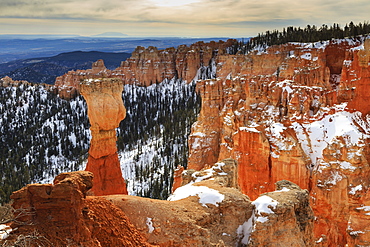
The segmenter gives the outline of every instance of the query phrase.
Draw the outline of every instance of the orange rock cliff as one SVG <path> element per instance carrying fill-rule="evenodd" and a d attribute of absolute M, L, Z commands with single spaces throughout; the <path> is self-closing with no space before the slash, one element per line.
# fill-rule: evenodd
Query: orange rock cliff
<path fill-rule="evenodd" d="M 255 51 L 247 55 L 217 56 L 217 79 L 199 81 L 197 86 L 202 98 L 202 107 L 198 120 L 193 126 L 189 141 L 190 154 L 188 168 L 197 170 L 211 165 L 218 160 L 231 157 L 238 161 L 238 183 L 242 192 L 254 200 L 262 193 L 274 190 L 274 183 L 283 179 L 289 180 L 310 191 L 311 201 L 315 216 L 315 235 L 318 246 L 368 246 L 370 242 L 369 216 L 370 204 L 368 193 L 369 187 L 370 158 L 369 141 L 369 97 L 370 73 L 369 64 L 370 40 L 335 40 L 311 44 L 289 44 L 271 47 L 264 51 Z"/>
<path fill-rule="evenodd" d="M 368 195 L 370 168 L 369 163 L 370 111 L 368 86 L 370 82 L 370 40 L 336 40 L 306 44 L 292 43 L 271 47 L 263 51 L 253 51 L 246 55 L 226 55 L 226 43 L 197 44 L 159 51 L 152 47 L 146 49 L 139 47 L 128 60 L 115 70 L 106 70 L 102 61 L 96 62 L 91 70 L 70 72 L 56 80 L 60 97 L 72 97 L 74 93 L 83 92 L 80 81 L 91 82 L 100 78 L 118 78 L 125 83 L 148 85 L 174 76 L 189 81 L 197 79 L 197 88 L 202 98 L 202 109 L 189 137 L 189 152 L 188 170 L 176 172 L 175 182 L 177 189 L 174 194 L 183 188 L 204 186 L 218 191 L 228 197 L 206 207 L 200 202 L 201 194 L 189 195 L 177 205 L 177 198 L 170 207 L 164 202 L 127 196 L 107 196 L 106 199 L 125 212 L 138 230 L 153 244 L 179 246 L 179 232 L 170 232 L 171 219 L 163 216 L 168 211 L 173 218 L 179 218 L 180 225 L 195 227 L 187 243 L 199 246 L 232 246 L 244 244 L 248 246 L 261 246 L 273 243 L 287 243 L 292 246 L 370 246 L 370 199 Z M 236 160 L 234 170 L 217 162 L 229 158 Z M 133 211 L 138 207 L 145 208 L 138 218 Z M 224 178 L 222 174 L 231 174 L 234 179 Z M 234 211 L 229 203 L 240 206 Z M 238 222 L 232 226 L 224 226 L 233 221 Z M 205 176 L 214 180 L 197 179 Z M 99 139 L 110 142 L 106 136 Z M 90 156 L 95 152 L 92 144 Z M 226 230 L 220 233 L 220 225 Z M 114 114 L 107 116 L 115 120 Z M 216 211 L 220 218 L 215 219 Z M 230 216 L 236 214 L 236 219 Z"/>
<path fill-rule="evenodd" d="M 126 184 L 123 178 L 118 157 L 116 141 L 116 129 L 121 121 L 126 117 L 126 111 L 122 99 L 123 83 L 120 79 L 108 78 L 102 78 L 98 79 L 86 79 L 79 84 L 80 91 L 87 103 L 88 109 L 88 115 L 91 126 L 90 128 L 92 137 L 90 145 L 88 161 L 86 169 L 94 174 L 94 187 L 91 191 L 96 195 L 127 194 Z"/>
<path fill-rule="evenodd" d="M 230 158 L 217 163 L 210 169 L 182 174 L 187 182 L 166 201 L 123 195 L 111 195 L 102 197 L 87 196 L 87 192 L 93 185 L 93 174 L 86 171 L 64 173 L 57 176 L 52 184 L 41 185 L 37 184 L 29 185 L 12 194 L 13 206 L 16 210 L 17 220 L 11 225 L 14 230 L 8 240 L 12 241 L 18 236 L 31 236 L 36 230 L 38 235 L 32 246 L 102 246 L 106 247 L 115 246 L 192 246 L 262 246 L 282 242 L 288 246 L 310 246 L 314 245 L 313 230 L 313 213 L 309 203 L 309 193 L 288 181 L 279 181 L 276 185 L 276 191 L 264 194 L 253 202 L 237 188 L 237 163 Z"/>
<path fill-rule="evenodd" d="M 13 193 L 12 198 L 17 219 L 12 225 L 15 234 L 9 237 L 6 241 L 10 241 L 17 236 L 20 236 L 26 240 L 17 242 L 22 244 L 27 242 L 27 246 L 84 246 L 88 247 L 103 246 L 151 246 L 145 239 L 129 221 L 127 217 L 119 208 L 103 198 L 95 197 L 86 197 L 87 191 L 93 187 L 93 173 L 85 171 L 62 173 L 56 177 L 53 184 L 34 184 L 28 185 L 20 190 Z"/>
<path fill-rule="evenodd" d="M 126 84 L 134 84 L 143 86 L 147 86 L 151 84 L 161 82 L 165 79 L 171 79 L 175 77 L 183 79 L 190 83 L 196 77 L 200 70 L 205 70 L 214 60 L 220 54 L 224 54 L 235 40 L 229 40 L 228 41 L 212 42 L 208 43 L 198 42 L 190 46 L 182 45 L 177 48 L 169 48 L 162 50 L 152 47 L 145 48 L 140 46 L 132 53 L 132 57 L 121 63 L 120 67 L 113 70 L 106 69 L 103 61 L 99 60 L 92 65 L 92 69 L 84 70 L 70 71 L 66 74 L 57 78 L 55 82 L 59 95 L 63 98 L 73 98 L 80 90 L 80 81 L 87 79 L 110 78 L 120 78 Z M 212 72 L 208 71 L 209 75 Z"/>

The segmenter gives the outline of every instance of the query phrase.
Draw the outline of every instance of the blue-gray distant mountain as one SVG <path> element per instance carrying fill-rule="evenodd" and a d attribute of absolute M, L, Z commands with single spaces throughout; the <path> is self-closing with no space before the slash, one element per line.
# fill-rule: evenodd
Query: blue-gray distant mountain
<path fill-rule="evenodd" d="M 119 67 L 121 61 L 125 61 L 132 54 L 128 53 L 114 53 L 91 51 L 89 52 L 79 51 L 64 53 L 55 56 L 17 60 L 10 62 L 0 64 L 0 77 L 8 76 L 15 80 L 26 80 L 30 82 L 52 84 L 55 82 L 55 78 L 64 74 L 71 70 L 84 69 L 91 68 L 92 63 L 99 59 L 103 59 L 107 68 L 112 69 Z"/>
<path fill-rule="evenodd" d="M 189 45 L 199 41 L 207 42 L 213 40 L 222 40 L 226 41 L 229 38 L 209 38 L 205 39 L 197 38 L 160 37 L 149 37 L 142 38 L 128 36 L 112 37 L 102 37 L 96 36 L 88 37 L 84 36 L 52 35 L 0 35 L 0 63 L 3 63 L 15 60 L 39 57 L 48 57 L 55 56 L 61 53 L 76 51 L 91 51 L 112 52 L 116 53 L 121 52 L 131 53 L 138 46 L 145 46 L 143 47 L 153 46 L 159 49 L 164 49 L 170 47 L 176 47 L 185 44 Z"/>
<path fill-rule="evenodd" d="M 106 32 L 99 34 L 90 36 L 93 37 L 109 37 L 107 38 L 111 37 L 115 38 L 120 37 L 129 37 L 127 36 L 129 35 L 118 32 Z"/>

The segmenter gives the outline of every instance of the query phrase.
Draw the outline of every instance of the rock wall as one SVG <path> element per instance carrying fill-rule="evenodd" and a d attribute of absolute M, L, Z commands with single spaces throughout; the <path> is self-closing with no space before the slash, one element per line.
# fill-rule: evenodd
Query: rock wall
<path fill-rule="evenodd" d="M 252 203 L 255 207 L 254 216 L 252 223 L 253 227 L 247 246 L 267 246 L 271 245 L 276 246 L 282 244 L 285 246 L 314 246 L 315 244 L 313 233 L 313 227 L 314 215 L 309 203 L 309 192 L 306 190 L 302 190 L 295 184 L 285 180 L 276 182 L 276 191 L 266 193 L 261 195 Z"/>
<path fill-rule="evenodd" d="M 369 187 L 369 134 L 370 129 L 368 101 L 369 67 L 368 57 L 370 46 L 369 40 L 335 40 L 311 44 L 289 44 L 271 47 L 264 51 L 256 51 L 246 55 L 218 56 L 217 79 L 199 81 L 197 87 L 202 97 L 202 107 L 198 122 L 194 124 L 189 140 L 190 154 L 188 168 L 198 170 L 222 159 L 230 157 L 238 161 L 238 182 L 242 192 L 254 200 L 262 193 L 274 190 L 274 183 L 284 179 L 289 180 L 310 192 L 312 206 L 315 214 L 315 236 L 320 246 L 342 246 L 346 244 L 369 245 L 368 217 L 366 213 L 370 205 L 367 194 Z"/>
<path fill-rule="evenodd" d="M 110 196 L 104 197 L 122 209 L 141 233 L 147 238 L 149 243 L 161 246 L 273 246 L 283 242 L 285 246 L 313 246 L 313 213 L 309 203 L 309 196 L 308 191 L 302 190 L 296 185 L 287 181 L 277 183 L 277 191 L 263 195 L 253 202 L 237 189 L 237 175 L 238 165 L 233 159 L 226 159 L 200 171 L 186 170 L 182 173 L 181 186 L 177 188 L 167 201 L 162 201 L 129 196 Z"/>
<path fill-rule="evenodd" d="M 228 159 L 217 163 L 208 169 L 200 171 L 187 171 L 183 176 L 183 185 L 177 189 L 168 201 L 164 201 L 125 195 L 113 195 L 102 197 L 86 196 L 89 190 L 93 188 L 93 173 L 85 171 L 59 174 L 55 179 L 53 184 L 32 184 L 12 194 L 13 206 L 17 212 L 26 212 L 22 209 L 27 209 L 27 214 L 20 215 L 12 225 L 12 232 L 6 240 L 12 242 L 20 236 L 27 236 L 36 230 L 38 234 L 39 244 L 43 246 L 175 246 L 262 246 L 281 242 L 290 246 L 313 246 L 313 214 L 309 204 L 308 192 L 287 181 L 277 183 L 277 191 L 263 195 L 252 202 L 237 189 L 237 164 L 234 160 Z"/>
<path fill-rule="evenodd" d="M 190 154 L 188 168 L 198 170 L 211 167 L 216 161 L 231 157 L 238 161 L 238 187 L 254 201 L 262 193 L 274 191 L 276 181 L 289 180 L 310 192 L 312 206 L 315 213 L 315 237 L 318 246 L 342 246 L 346 244 L 369 245 L 368 213 L 370 204 L 367 194 L 369 187 L 369 145 L 370 122 L 368 116 L 370 94 L 368 88 L 370 72 L 369 68 L 370 40 L 358 39 L 336 40 L 306 44 L 291 43 L 262 50 L 253 51 L 246 55 L 227 55 L 226 51 L 229 43 L 197 43 L 189 47 L 183 46 L 160 51 L 153 47 L 146 48 L 138 47 L 130 59 L 122 63 L 120 67 L 113 71 L 107 71 L 101 62 L 94 65 L 92 70 L 72 72 L 56 80 L 60 94 L 71 95 L 80 91 L 77 82 L 87 78 L 116 77 L 128 83 L 143 85 L 159 82 L 166 78 L 178 77 L 188 81 L 195 79 L 214 78 L 198 81 L 197 87 L 202 97 L 202 108 L 198 120 L 194 125 L 189 140 Z M 181 182 L 180 169 L 177 175 L 177 187 Z"/>
<path fill-rule="evenodd" d="M 36 230 L 38 238 L 32 239 L 31 237 L 28 239 L 30 246 L 84 246 L 88 247 L 107 246 L 150 246 L 129 221 L 127 217 L 115 206 L 102 198 L 94 197 L 90 197 L 86 198 L 86 193 L 93 185 L 93 174 L 84 170 L 79 172 L 63 173 L 57 176 L 54 180 L 54 184 L 34 184 L 28 185 L 20 190 L 13 193 L 11 197 L 13 200 L 13 206 L 18 214 L 17 220 L 12 225 L 13 230 L 12 234 L 6 241 L 13 241 L 19 236 L 32 236 Z"/>
<path fill-rule="evenodd" d="M 122 63 L 119 67 L 114 70 L 109 70 L 105 68 L 103 60 L 99 60 L 92 65 L 92 69 L 84 70 L 70 71 L 66 74 L 56 78 L 55 85 L 61 98 L 74 98 L 80 91 L 80 82 L 87 79 L 110 78 L 119 78 L 126 84 L 135 84 L 145 86 L 164 81 L 164 79 L 181 78 L 189 82 L 196 78 L 200 69 L 210 76 L 213 72 L 208 68 L 208 72 L 206 67 L 215 67 L 214 60 L 218 55 L 226 54 L 227 50 L 236 40 L 227 40 L 229 41 L 209 42 L 211 43 L 198 42 L 189 46 L 182 45 L 177 48 L 169 48 L 162 50 L 152 47 L 145 48 L 140 46 L 136 48 L 131 57 Z"/>
<path fill-rule="evenodd" d="M 95 185 L 92 191 L 95 195 L 127 194 L 126 184 L 123 178 L 118 157 L 116 141 L 117 141 L 116 133 L 116 129 L 121 121 L 126 117 L 126 110 L 123 104 L 122 98 L 123 84 L 120 79 L 109 78 L 99 79 L 86 79 L 79 84 L 80 91 L 87 103 L 88 109 L 88 115 L 91 126 L 90 128 L 92 137 L 90 144 L 88 161 L 86 169 L 94 174 L 94 181 Z"/>
<path fill-rule="evenodd" d="M 30 86 L 34 85 L 34 84 L 24 80 L 18 81 L 20 80 L 14 80 L 7 76 L 3 77 L 5 78 L 0 78 L 0 86 L 3 87 L 17 87 L 21 85 Z M 40 84 L 38 85 L 42 85 L 46 90 L 55 94 L 58 92 L 58 89 L 53 85 L 42 83 L 44 84 Z"/>

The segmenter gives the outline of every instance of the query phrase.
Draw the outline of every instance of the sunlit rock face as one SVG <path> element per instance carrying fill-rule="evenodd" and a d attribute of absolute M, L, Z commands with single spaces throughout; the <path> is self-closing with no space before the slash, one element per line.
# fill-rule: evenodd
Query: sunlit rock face
<path fill-rule="evenodd" d="M 197 87 L 202 97 L 202 108 L 198 120 L 193 126 L 189 141 L 190 154 L 188 168 L 196 170 L 209 167 L 219 160 L 232 157 L 238 164 L 238 187 L 254 201 L 262 193 L 274 191 L 274 183 L 283 179 L 291 181 L 310 192 L 310 198 L 315 215 L 315 241 L 322 246 L 342 246 L 346 244 L 369 245 L 369 219 L 370 203 L 367 194 L 369 186 L 369 143 L 370 123 L 368 119 L 370 96 L 369 41 L 361 39 L 355 40 L 336 40 L 307 44 L 292 43 L 271 47 L 266 50 L 256 50 L 247 54 L 231 55 L 226 54 L 227 43 L 197 43 L 189 47 L 181 46 L 175 49 L 158 50 L 153 47 L 137 48 L 130 59 L 122 63 L 120 67 L 112 71 L 106 70 L 100 62 L 94 65 L 92 70 L 71 72 L 59 79 L 60 95 L 64 89 L 67 93 L 79 92 L 79 81 L 87 79 L 110 78 L 119 78 L 126 83 L 134 83 L 140 85 L 147 85 L 175 77 L 190 81 L 194 79 L 214 78 L 197 82 Z M 101 133 L 101 145 L 91 147 L 89 159 L 99 159 L 100 147 L 106 145 L 107 155 L 116 149 L 109 142 L 113 142 L 113 138 L 104 138 L 114 134 L 104 129 Z"/>
<path fill-rule="evenodd" d="M 91 126 L 91 131 L 92 137 L 90 145 L 88 161 L 86 169 L 94 174 L 94 187 L 91 191 L 96 195 L 127 194 L 126 185 L 123 178 L 118 157 L 116 141 L 116 129 L 121 121 L 126 117 L 126 110 L 123 104 L 122 98 L 123 84 L 120 79 L 109 78 L 99 79 L 88 79 L 81 82 L 79 86 L 81 93 L 87 102 L 88 110 L 88 115 Z"/>
<path fill-rule="evenodd" d="M 111 74 L 112 74 L 110 70 L 106 69 L 105 64 L 104 66 L 104 61 L 100 59 L 92 64 L 92 69 L 83 70 L 71 71 L 63 75 L 56 78 L 55 85 L 59 95 L 61 98 L 66 99 L 74 98 L 80 91 L 80 83 L 85 80 L 91 79 L 108 78 L 112 77 Z"/>
<path fill-rule="evenodd" d="M 323 246 L 343 246 L 347 244 L 369 245 L 369 227 L 370 219 L 368 215 L 370 203 L 367 193 L 369 186 L 369 157 L 370 123 L 369 119 L 370 73 L 369 64 L 370 40 L 335 40 L 310 44 L 289 44 L 271 47 L 264 51 L 257 51 L 244 55 L 232 55 L 217 56 L 217 79 L 199 81 L 197 87 L 202 97 L 202 107 L 198 120 L 193 126 L 189 141 L 190 154 L 188 168 L 198 170 L 208 167 L 218 160 L 231 157 L 238 162 L 238 184 L 242 192 L 254 200 L 262 193 L 275 190 L 274 183 L 283 179 L 291 181 L 310 192 L 310 198 L 315 215 L 315 233 L 316 241 Z"/>
<path fill-rule="evenodd" d="M 254 201 L 250 201 L 248 197 L 240 192 L 237 188 L 237 163 L 231 159 L 225 159 L 214 164 L 207 169 L 203 169 L 199 171 L 191 170 L 183 170 L 176 184 L 180 184 L 167 201 L 128 196 L 107 196 L 106 198 L 121 209 L 129 217 L 131 221 L 147 239 L 149 243 L 161 246 L 276 246 L 282 243 L 287 246 L 313 246 L 313 213 L 309 203 L 309 195 L 307 190 L 302 190 L 296 185 L 288 181 L 281 181 L 276 184 L 277 191 L 261 195 Z"/>
<path fill-rule="evenodd" d="M 78 171 L 74 172 L 62 173 L 55 177 L 53 184 L 30 184 L 12 194 L 13 205 L 17 220 L 12 222 L 11 226 L 14 230 L 12 236 L 7 239 L 11 243 L 24 238 L 34 246 L 81 246 L 92 247 L 103 246 L 107 247 L 112 246 L 151 246 L 132 224 L 124 213 L 110 202 L 101 197 L 95 197 L 87 196 L 88 192 L 93 186 L 94 177 L 92 173 L 87 171 Z"/>
<path fill-rule="evenodd" d="M 171 79 L 176 78 L 184 80 L 189 83 L 194 79 L 202 77 L 213 77 L 216 67 L 215 60 L 217 56 L 225 54 L 231 45 L 237 41 L 233 40 L 229 40 L 225 42 L 223 41 L 216 42 L 212 41 L 208 43 L 200 42 L 195 43 L 189 46 L 182 45 L 177 48 L 170 48 L 159 50 L 155 47 L 137 47 L 130 58 L 122 62 L 120 66 L 113 70 L 106 69 L 103 60 L 99 60 L 92 64 L 92 69 L 71 71 L 61 76 L 56 78 L 55 85 L 60 97 L 66 99 L 75 97 L 80 91 L 80 82 L 88 79 L 111 78 L 119 78 L 126 84 L 133 84 L 145 86 L 161 82 L 166 79 Z"/>

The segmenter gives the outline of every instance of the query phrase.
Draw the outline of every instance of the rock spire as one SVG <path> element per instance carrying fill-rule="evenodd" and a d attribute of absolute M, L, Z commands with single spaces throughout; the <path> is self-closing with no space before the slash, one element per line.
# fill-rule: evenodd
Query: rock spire
<path fill-rule="evenodd" d="M 94 182 L 95 186 L 92 190 L 95 195 L 127 194 L 126 184 L 123 178 L 118 157 L 116 141 L 117 140 L 115 127 L 117 128 L 126 115 L 126 110 L 123 104 L 122 98 L 123 84 L 121 80 L 113 78 L 102 78 L 98 79 L 87 79 L 81 82 L 79 86 L 81 93 L 87 102 L 88 110 L 88 115 L 91 126 L 91 131 L 92 137 L 90 145 L 88 161 L 86 169 L 94 174 Z"/>

